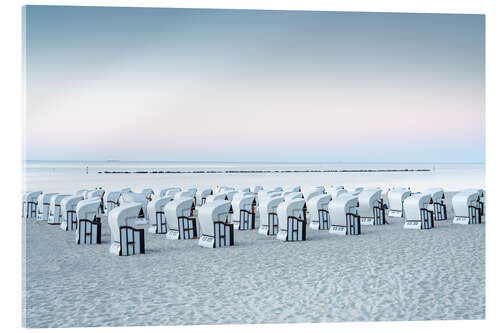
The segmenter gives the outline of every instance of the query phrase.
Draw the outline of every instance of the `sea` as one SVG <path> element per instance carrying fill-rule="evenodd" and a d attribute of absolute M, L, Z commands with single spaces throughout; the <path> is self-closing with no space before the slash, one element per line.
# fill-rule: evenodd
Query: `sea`
<path fill-rule="evenodd" d="M 321 185 L 326 186 L 341 185 L 348 189 L 359 187 L 379 187 L 385 190 L 395 187 L 408 187 L 413 191 L 421 191 L 433 187 L 440 187 L 447 191 L 456 191 L 467 188 L 485 188 L 485 165 L 476 163 L 301 163 L 263 162 L 169 162 L 145 161 L 56 161 L 25 160 L 23 164 L 23 191 L 40 190 L 46 192 L 73 193 L 81 189 L 103 188 L 109 191 L 129 187 L 138 192 L 145 188 L 151 188 L 155 191 L 171 186 L 188 187 L 204 187 L 229 186 L 237 188 L 260 186 L 267 188 L 279 186 L 287 187 L 299 185 L 305 188 Z"/>

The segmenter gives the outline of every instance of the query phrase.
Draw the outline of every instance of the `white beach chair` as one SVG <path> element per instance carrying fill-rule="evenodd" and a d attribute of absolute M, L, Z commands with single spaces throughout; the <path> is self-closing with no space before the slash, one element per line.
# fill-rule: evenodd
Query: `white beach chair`
<path fill-rule="evenodd" d="M 146 188 L 141 191 L 141 193 L 145 195 L 149 202 L 150 201 L 151 201 L 154 194 L 154 193 L 153 189 L 150 188 Z"/>
<path fill-rule="evenodd" d="M 218 193 L 216 194 L 210 195 L 206 197 L 205 203 L 209 202 L 218 201 L 223 200 L 221 201 L 228 200 L 226 193 Z"/>
<path fill-rule="evenodd" d="M 482 218 L 480 200 L 480 192 L 476 190 L 469 189 L 457 193 L 453 196 L 452 200 L 452 204 L 455 216 L 452 223 L 459 224 L 479 224 L 483 223 Z"/>
<path fill-rule="evenodd" d="M 393 189 L 388 192 L 387 197 L 388 197 L 389 209 L 388 216 L 391 217 L 400 217 L 398 218 L 404 217 L 404 212 L 403 201 L 411 195 L 411 191 L 403 188 L 398 189 Z"/>
<path fill-rule="evenodd" d="M 330 226 L 330 219 L 328 209 L 329 202 L 333 199 L 330 194 L 320 194 L 322 195 L 313 196 L 307 203 L 308 210 L 309 214 L 310 228 L 316 230 L 329 230 Z"/>
<path fill-rule="evenodd" d="M 233 198 L 232 203 L 233 213 L 235 217 L 231 221 L 236 229 L 241 230 L 246 230 L 255 229 L 255 208 L 257 203 L 255 195 L 248 192 L 248 195 L 242 194 L 238 195 Z"/>
<path fill-rule="evenodd" d="M 281 196 L 271 197 L 264 198 L 262 202 L 259 203 L 259 221 L 260 225 L 258 231 L 258 233 L 265 235 L 276 235 L 278 232 L 278 220 L 277 209 L 280 203 L 281 203 L 285 200 Z"/>
<path fill-rule="evenodd" d="M 305 192 L 304 192 L 303 196 L 306 201 L 307 202 L 313 198 L 313 197 L 325 194 L 326 193 L 322 190 L 317 189 Z"/>
<path fill-rule="evenodd" d="M 77 244 L 101 244 L 101 222 L 99 217 L 97 217 L 100 208 L 101 200 L 98 198 L 92 198 L 90 199 L 86 199 L 78 202 L 76 209 L 77 220 L 76 241 Z"/>
<path fill-rule="evenodd" d="M 167 225 L 164 210 L 165 205 L 174 199 L 173 195 L 169 197 L 162 197 L 153 199 L 148 205 L 149 220 L 150 224 L 149 231 L 150 233 L 161 234 L 167 234 Z"/>
<path fill-rule="evenodd" d="M 119 200 L 120 205 L 123 203 L 141 203 L 141 208 L 135 221 L 135 228 L 146 228 L 148 224 L 148 217 L 147 206 L 149 201 L 143 193 L 127 192 L 129 193 L 122 193 Z"/>
<path fill-rule="evenodd" d="M 104 208 L 104 212 L 107 216 L 108 215 L 110 211 L 119 205 L 119 200 L 121 195 L 121 191 L 110 191 L 112 192 L 107 192 L 105 193 L 103 198 Z"/>
<path fill-rule="evenodd" d="M 261 191 L 264 190 L 263 186 L 258 185 L 256 186 L 255 186 L 252 192 L 256 194 L 257 194 Z"/>
<path fill-rule="evenodd" d="M 478 203 L 480 210 L 480 214 L 483 218 L 482 217 L 482 222 L 484 222 L 484 212 L 485 206 L 484 208 L 485 200 L 485 193 L 484 189 L 467 189 L 463 191 L 477 191 L 479 194 L 479 203 Z"/>
<path fill-rule="evenodd" d="M 60 204 L 61 208 L 62 222 L 61 220 L 60 228 L 65 231 L 72 230 L 76 230 L 78 222 L 76 209 L 79 202 L 83 200 L 83 195 L 72 195 L 74 196 L 69 196 L 62 199 Z"/>
<path fill-rule="evenodd" d="M 277 239 L 284 241 L 306 241 L 306 236 L 307 216 L 306 218 L 307 211 L 306 200 L 299 198 L 298 198 L 280 203 L 277 209 L 278 221 L 278 229 Z"/>
<path fill-rule="evenodd" d="M 166 235 L 167 239 L 178 240 L 193 239 L 197 238 L 197 230 L 196 219 L 194 216 L 194 211 L 195 207 L 193 198 L 181 197 L 168 202 L 164 207 L 165 216 L 167 224 L 168 230 Z"/>
<path fill-rule="evenodd" d="M 329 233 L 337 235 L 359 235 L 361 232 L 360 217 L 357 210 L 358 208 L 358 198 L 350 195 L 343 195 L 333 199 L 329 204 L 328 208 L 331 224 L 329 231 Z"/>
<path fill-rule="evenodd" d="M 199 239 L 198 244 L 203 247 L 216 248 L 230 246 L 234 246 L 234 226 L 228 220 L 228 216 L 231 205 L 230 201 L 216 200 L 217 201 L 208 202 L 199 208 L 198 217 L 200 225 L 200 232 L 201 236 Z"/>
<path fill-rule="evenodd" d="M 145 253 L 145 246 L 144 229 L 140 228 L 135 228 L 137 216 L 142 208 L 142 203 L 124 203 L 114 209 L 109 214 L 108 221 L 111 233 L 111 240 L 110 253 L 121 256 L 126 256 Z"/>
<path fill-rule="evenodd" d="M 434 220 L 436 221 L 447 220 L 447 208 L 445 202 L 444 204 L 445 197 L 444 190 L 441 188 L 431 188 L 421 192 L 424 194 L 428 194 L 430 195 L 433 202 L 432 207 L 431 207 L 434 213 Z"/>
<path fill-rule="evenodd" d="M 42 191 L 30 191 L 23 194 L 23 205 L 22 207 L 23 211 L 22 216 L 26 218 L 36 218 L 37 210 L 38 198 L 42 195 Z"/>
<path fill-rule="evenodd" d="M 386 207 L 381 196 L 383 190 L 379 189 L 377 190 L 364 190 L 358 195 L 359 207 L 358 212 L 360 216 L 360 221 L 361 225 L 382 225 L 386 223 L 385 211 Z"/>
<path fill-rule="evenodd" d="M 50 206 L 50 201 L 52 197 L 58 194 L 59 193 L 44 193 L 46 194 L 41 194 L 38 198 L 37 209 L 37 213 L 36 220 L 39 221 L 47 221 L 48 219 L 49 212 Z"/>
<path fill-rule="evenodd" d="M 204 204 L 205 204 L 207 197 L 213 194 L 213 190 L 210 188 L 206 188 L 199 190 L 196 195 L 196 204 L 197 206 L 201 206 Z"/>
<path fill-rule="evenodd" d="M 407 197 L 404 201 L 404 206 L 405 218 L 404 229 L 417 229 L 421 230 L 426 229 L 430 229 L 434 227 L 434 214 L 433 210 L 429 210 L 429 205 L 432 205 L 432 199 L 430 194 L 424 194 L 420 193 Z"/>
<path fill-rule="evenodd" d="M 58 194 L 51 197 L 49 209 L 48 224 L 54 225 L 58 225 L 60 224 L 62 219 L 61 210 L 61 201 L 66 197 L 68 197 L 72 195 L 64 194 Z"/>

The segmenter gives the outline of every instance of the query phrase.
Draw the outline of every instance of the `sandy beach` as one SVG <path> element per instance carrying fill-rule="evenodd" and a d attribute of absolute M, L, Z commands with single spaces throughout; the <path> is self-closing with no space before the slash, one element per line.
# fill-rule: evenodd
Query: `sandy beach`
<path fill-rule="evenodd" d="M 103 222 L 102 244 L 90 246 L 76 245 L 74 232 L 65 232 L 44 222 L 23 221 L 25 244 L 25 313 L 24 324 L 28 327 L 60 327 L 91 326 L 283 323 L 310 322 L 481 319 L 485 317 L 485 225 L 452 225 L 451 194 L 447 193 L 449 220 L 436 222 L 434 230 L 404 230 L 400 219 L 390 219 L 390 225 L 362 227 L 361 236 L 334 236 L 325 231 L 308 231 L 306 242 L 286 243 L 258 234 L 256 230 L 235 232 L 235 247 L 208 249 L 199 247 L 196 241 L 167 241 L 164 235 L 146 234 L 146 255 L 119 257 L 109 254 L 110 236 L 108 224 Z"/>

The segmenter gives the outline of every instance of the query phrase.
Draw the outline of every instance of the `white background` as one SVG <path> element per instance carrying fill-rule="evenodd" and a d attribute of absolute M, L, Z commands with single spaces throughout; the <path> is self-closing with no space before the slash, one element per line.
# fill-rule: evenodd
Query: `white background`
<path fill-rule="evenodd" d="M 499 79 L 499 40 L 500 13 L 496 1 L 427 1 L 390 1 L 386 0 L 368 1 L 284 1 L 166 1 L 28 1 L 2 1 L 0 12 L 0 44 L 2 48 L 0 53 L 1 139 L 1 211 L 1 264 L 0 325 L 4 330 L 21 329 L 21 226 L 19 214 L 21 202 L 21 153 L 23 118 L 22 104 L 21 45 L 21 7 L 26 4 L 66 5 L 131 6 L 156 7 L 269 9 L 394 12 L 469 13 L 486 14 L 486 181 L 488 213 L 487 222 L 487 294 L 486 321 L 381 322 L 371 323 L 301 324 L 287 325 L 243 325 L 130 328 L 108 328 L 107 331 L 123 332 L 144 330 L 162 332 L 166 329 L 177 332 L 206 331 L 212 332 L 255 331 L 273 331 L 284 329 L 297 332 L 306 330 L 354 332 L 368 330 L 372 332 L 391 332 L 450 331 L 457 332 L 468 331 L 485 332 L 494 330 L 494 326 L 500 326 L 499 314 L 500 280 L 499 271 L 498 212 L 492 209 L 499 201 L 497 186 L 500 172 L 499 155 Z"/>

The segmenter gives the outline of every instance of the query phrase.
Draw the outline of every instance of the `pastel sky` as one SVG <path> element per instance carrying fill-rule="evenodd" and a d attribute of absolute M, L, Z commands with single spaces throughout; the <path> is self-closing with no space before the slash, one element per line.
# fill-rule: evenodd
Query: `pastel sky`
<path fill-rule="evenodd" d="M 405 162 L 485 162 L 485 40 L 483 15 L 371 13 L 95 7 L 26 6 L 25 11 L 25 80 L 26 86 L 25 159 L 202 161 Z"/>

